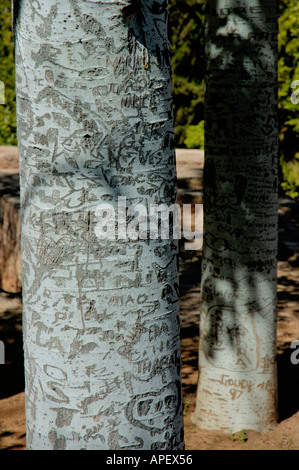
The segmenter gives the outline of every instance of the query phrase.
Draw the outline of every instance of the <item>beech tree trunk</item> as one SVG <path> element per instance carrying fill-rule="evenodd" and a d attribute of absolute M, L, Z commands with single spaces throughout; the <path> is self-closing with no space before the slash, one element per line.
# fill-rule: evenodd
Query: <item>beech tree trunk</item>
<path fill-rule="evenodd" d="M 278 206 L 277 183 L 277 92 L 276 70 L 277 54 L 277 19 L 276 2 L 219 0 L 207 1 L 206 23 L 205 167 L 204 172 L 204 235 L 202 269 L 202 298 L 200 324 L 199 377 L 196 409 L 192 420 L 202 429 L 221 429 L 232 432 L 248 429 L 262 431 L 276 424 L 276 281 L 277 251 L 277 210 Z"/>
<path fill-rule="evenodd" d="M 148 0 L 144 2 L 79 0 L 24 0 L 14 2 L 14 17 L 19 150 L 21 186 L 24 334 L 26 389 L 27 448 L 32 450 L 111 449 L 184 449 L 181 397 L 177 242 L 170 240 L 128 240 L 101 240 L 95 235 L 97 205 L 109 202 L 117 209 L 118 196 L 126 197 L 128 205 L 140 203 L 148 207 L 151 203 L 172 205 L 175 201 L 175 163 L 169 53 L 167 30 L 167 1 Z"/>

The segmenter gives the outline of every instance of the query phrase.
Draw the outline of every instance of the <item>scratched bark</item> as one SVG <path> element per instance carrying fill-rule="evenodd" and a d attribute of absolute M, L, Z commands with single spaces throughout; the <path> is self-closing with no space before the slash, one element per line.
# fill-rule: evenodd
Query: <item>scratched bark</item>
<path fill-rule="evenodd" d="M 247 428 L 262 431 L 276 424 L 276 258 L 277 240 L 277 103 L 276 64 L 277 30 L 276 4 L 274 0 L 267 1 L 266 5 L 257 0 L 237 1 L 223 0 L 207 2 L 206 33 L 206 90 L 204 196 L 204 231 L 201 316 L 200 323 L 199 378 L 196 409 L 192 420 L 203 429 L 223 429 L 233 433 Z"/>
<path fill-rule="evenodd" d="M 23 0 L 14 4 L 14 18 L 21 191 L 24 327 L 26 393 L 27 445 L 29 449 L 184 449 L 181 398 L 177 246 L 170 240 L 110 241 L 95 237 L 96 207 L 103 202 L 117 203 L 117 196 L 126 196 L 128 204 L 175 203 L 175 166 L 167 21 L 167 1 L 148 0 L 144 2 L 79 0 Z"/>

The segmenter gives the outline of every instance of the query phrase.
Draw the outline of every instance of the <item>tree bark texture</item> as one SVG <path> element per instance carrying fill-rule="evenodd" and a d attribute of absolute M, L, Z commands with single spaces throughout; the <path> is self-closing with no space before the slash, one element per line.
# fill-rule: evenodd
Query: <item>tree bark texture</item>
<path fill-rule="evenodd" d="M 148 0 L 143 2 L 84 0 L 22 0 L 14 3 L 14 18 L 21 194 L 25 369 L 26 385 L 27 448 L 32 449 L 74 450 L 83 449 L 180 449 L 184 448 L 181 397 L 178 278 L 177 273 L 177 243 L 170 240 L 99 240 L 95 234 L 97 205 L 108 202 L 117 208 L 117 196 L 126 196 L 128 204 L 174 203 L 176 198 L 175 181 L 175 162 L 167 20 L 167 2 Z"/>
<path fill-rule="evenodd" d="M 228 0 L 211 1 L 207 1 L 206 24 L 205 165 L 204 170 L 204 233 L 202 275 L 202 299 L 200 325 L 199 377 L 196 410 L 192 420 L 200 427 L 206 429 L 222 429 L 233 433 L 247 428 L 261 431 L 272 427 L 276 422 L 276 301 L 277 235 L 277 90 L 276 73 L 277 51 L 277 19 L 276 2 L 272 0 L 265 3 L 257 0 L 238 1 Z"/>

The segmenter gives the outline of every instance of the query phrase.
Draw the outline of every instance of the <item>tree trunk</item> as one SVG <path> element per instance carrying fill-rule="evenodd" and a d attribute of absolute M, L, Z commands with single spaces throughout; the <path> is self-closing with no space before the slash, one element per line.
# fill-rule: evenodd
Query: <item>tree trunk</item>
<path fill-rule="evenodd" d="M 136 2 L 65 0 L 23 0 L 14 4 L 18 128 L 21 190 L 24 328 L 26 388 L 27 445 L 29 449 L 184 449 L 181 399 L 178 280 L 177 271 L 177 242 L 169 240 L 132 240 L 128 239 L 100 240 L 95 233 L 98 204 L 109 203 L 117 209 L 118 196 L 126 197 L 127 205 L 140 203 L 148 208 L 151 203 L 172 205 L 175 201 L 175 164 L 167 22 L 167 2 Z"/>
<path fill-rule="evenodd" d="M 276 298 L 277 234 L 277 98 L 276 69 L 277 23 L 276 1 L 271 0 L 265 5 L 261 2 L 212 0 L 207 4 L 206 23 L 206 62 L 204 204 L 204 235 L 202 273 L 202 299 L 200 324 L 199 377 L 196 409 L 192 420 L 202 429 L 220 429 L 235 432 L 245 429 L 262 431 L 276 424 Z"/>

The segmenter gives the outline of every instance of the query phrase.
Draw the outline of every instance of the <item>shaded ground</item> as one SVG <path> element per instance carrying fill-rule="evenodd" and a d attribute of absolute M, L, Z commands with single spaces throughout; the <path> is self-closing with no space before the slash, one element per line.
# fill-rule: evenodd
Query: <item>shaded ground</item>
<path fill-rule="evenodd" d="M 196 391 L 198 375 L 197 354 L 199 334 L 200 276 L 201 264 L 201 251 L 180 251 L 181 317 L 183 398 L 185 413 L 185 438 L 187 450 L 254 449 L 299 450 L 299 365 L 292 365 L 290 358 L 291 352 L 290 345 L 292 341 L 299 340 L 299 215 L 298 204 L 285 197 L 281 202 L 279 211 L 280 217 L 278 277 L 278 317 L 277 336 L 279 424 L 274 429 L 262 435 L 251 431 L 233 436 L 226 435 L 222 433 L 199 430 L 191 421 L 191 415 L 195 407 Z M 0 450 L 25 450 L 24 386 L 21 323 L 21 313 L 22 309 L 20 295 L 15 295 L 0 291 L 0 337 L 6 344 L 6 365 L 0 365 Z M 188 175 L 182 172 L 181 189 L 183 185 L 191 203 L 195 199 L 199 202 L 201 195 L 200 190 L 192 190 L 192 179 L 188 180 Z M 200 169 L 195 170 L 200 174 Z"/>

